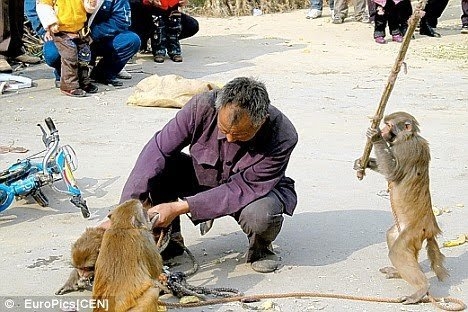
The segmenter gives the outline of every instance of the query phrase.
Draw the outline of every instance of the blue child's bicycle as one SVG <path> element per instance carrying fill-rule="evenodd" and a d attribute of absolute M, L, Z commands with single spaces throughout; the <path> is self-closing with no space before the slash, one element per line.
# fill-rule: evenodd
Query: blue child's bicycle
<path fill-rule="evenodd" d="M 43 186 L 50 185 L 55 191 L 72 196 L 70 200 L 76 207 L 80 208 L 83 217 L 88 218 L 90 214 L 85 200 L 83 199 L 72 172 L 77 169 L 77 159 L 73 150 L 70 145 L 59 146 L 59 135 L 51 118 L 47 117 L 45 122 L 50 132 L 49 136 L 42 126 L 38 124 L 42 132 L 42 140 L 46 146 L 45 150 L 35 154 L 17 162 L 4 171 L 0 171 L 0 213 L 11 205 L 15 198 L 19 199 L 31 196 L 42 207 L 48 206 L 48 201 L 41 189 Z M 56 187 L 54 183 L 62 179 L 67 189 L 63 190 Z M 40 160 L 34 162 L 35 158 Z"/>

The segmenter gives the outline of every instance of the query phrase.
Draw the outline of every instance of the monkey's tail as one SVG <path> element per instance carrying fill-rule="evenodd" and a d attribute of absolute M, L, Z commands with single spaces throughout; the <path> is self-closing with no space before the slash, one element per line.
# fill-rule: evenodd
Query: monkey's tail
<path fill-rule="evenodd" d="M 427 239 L 427 251 L 428 257 L 431 263 L 431 268 L 435 273 L 438 279 L 441 281 L 448 277 L 449 275 L 448 271 L 447 270 L 444 266 L 443 264 L 445 257 L 441 252 L 435 237 L 432 237 Z"/>

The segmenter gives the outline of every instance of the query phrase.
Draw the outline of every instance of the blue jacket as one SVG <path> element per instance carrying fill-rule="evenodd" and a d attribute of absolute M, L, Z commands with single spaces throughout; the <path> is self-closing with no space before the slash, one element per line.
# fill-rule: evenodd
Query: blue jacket
<path fill-rule="evenodd" d="M 36 33 L 38 35 L 42 38 L 44 36 L 45 32 L 45 31 L 38 17 L 36 10 L 36 0 L 25 0 L 24 3 L 24 12 L 29 21 L 30 21 L 32 28 Z"/>
<path fill-rule="evenodd" d="M 91 28 L 91 36 L 95 41 L 108 37 L 113 37 L 118 34 L 129 29 L 131 21 L 131 13 L 129 0 L 104 0 L 103 4 L 96 15 Z M 25 5 L 24 12 L 31 24 L 34 31 L 41 37 L 45 34 L 44 28 L 43 28 L 36 12 L 36 0 L 25 0 Z"/>
<path fill-rule="evenodd" d="M 129 29 L 131 21 L 131 13 L 129 0 L 104 0 L 104 1 L 91 25 L 91 38 L 96 41 L 107 38 L 113 37 L 120 33 Z"/>

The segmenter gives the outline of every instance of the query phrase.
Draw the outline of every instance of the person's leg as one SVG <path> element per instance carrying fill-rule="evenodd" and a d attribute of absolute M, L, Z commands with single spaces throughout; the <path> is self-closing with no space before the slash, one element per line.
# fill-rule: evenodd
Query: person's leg
<path fill-rule="evenodd" d="M 95 41 L 91 44 L 91 51 L 94 56 L 102 56 L 102 58 L 94 68 L 91 75 L 95 80 L 106 84 L 110 83 L 116 86 L 122 85 L 121 82 L 115 80 L 116 76 L 124 67 L 129 59 L 138 52 L 141 44 L 138 35 L 130 31 L 125 31 L 112 38 Z"/>
<path fill-rule="evenodd" d="M 66 34 L 62 33 L 58 33 L 54 35 L 54 41 L 60 54 L 61 58 L 61 85 L 60 87 L 61 91 L 67 94 L 71 92 L 69 91 L 75 90 L 80 88 L 78 74 L 78 59 L 77 46 L 73 40 Z"/>
<path fill-rule="evenodd" d="M 396 4 L 395 6 L 396 12 L 397 10 L 398 21 L 401 34 L 403 36 L 405 35 L 408 27 L 408 21 L 411 16 L 413 12 L 411 2 L 410 0 L 403 0 Z"/>
<path fill-rule="evenodd" d="M 310 0 L 310 8 L 306 16 L 306 18 L 311 19 L 321 17 L 323 8 L 323 0 Z"/>
<path fill-rule="evenodd" d="M 385 37 L 385 33 L 387 22 L 387 14 L 385 8 L 378 4 L 376 6 L 376 13 L 374 19 L 374 38 L 376 42 L 382 44 L 386 43 Z"/>
<path fill-rule="evenodd" d="M 46 64 L 54 69 L 55 83 L 56 87 L 60 87 L 60 83 L 61 77 L 60 78 L 61 68 L 61 58 L 57 48 L 54 42 L 52 41 L 45 41 L 43 47 L 43 57 Z"/>
<path fill-rule="evenodd" d="M 137 34 L 139 36 L 141 43 L 141 50 L 146 50 L 148 41 L 150 34 L 148 26 L 150 22 L 150 15 L 147 11 L 147 8 L 144 8 L 140 0 L 130 0 L 131 14 L 131 23 L 130 30 Z"/>
<path fill-rule="evenodd" d="M 369 19 L 368 15 L 366 11 L 367 3 L 366 5 L 366 0 L 355 0 L 354 5 L 354 17 L 356 21 L 364 22 L 368 23 Z"/>
<path fill-rule="evenodd" d="M 164 171 L 156 178 L 150 179 L 149 184 L 149 190 L 148 199 L 153 206 L 158 204 L 176 201 L 185 197 L 193 195 L 201 190 L 198 184 L 192 162 L 191 157 L 183 153 L 179 153 L 168 159 Z M 182 254 L 185 250 L 179 245 L 183 244 L 183 238 L 181 234 L 180 218 L 178 217 L 171 223 L 172 229 L 171 240 L 165 249 L 161 252 L 161 256 L 166 260 Z"/>
<path fill-rule="evenodd" d="M 154 9 L 151 13 L 152 22 L 151 23 L 152 31 L 152 35 L 150 39 L 152 53 L 154 58 L 154 62 L 160 63 L 164 62 L 164 60 L 166 53 L 167 38 L 168 18 L 167 12 L 159 9 Z"/>
<path fill-rule="evenodd" d="M 166 34 L 167 32 L 166 44 L 167 52 L 170 58 L 175 62 L 182 62 L 181 49 L 180 45 L 179 38 L 181 31 L 181 13 L 177 10 L 175 10 L 170 13 L 167 22 Z"/>
<path fill-rule="evenodd" d="M 386 7 L 387 12 L 388 20 L 389 31 L 392 36 L 392 41 L 397 42 L 401 42 L 404 40 L 403 39 L 400 28 L 399 14 L 397 6 L 395 5 L 393 1 L 389 1 L 387 6 Z"/>
<path fill-rule="evenodd" d="M 439 33 L 436 32 L 433 28 L 437 27 L 437 20 L 441 15 L 448 3 L 448 0 L 428 0 L 424 10 L 426 14 L 421 18 L 420 25 L 420 35 L 426 35 L 432 37 L 441 37 Z"/>
<path fill-rule="evenodd" d="M 281 229 L 284 218 L 283 215 L 284 206 L 277 195 L 272 191 L 265 196 L 253 202 L 245 207 L 233 216 L 237 221 L 244 233 L 246 233 L 249 241 L 249 248 L 247 253 L 246 262 L 254 263 L 265 259 L 274 254 L 271 248 L 271 243 L 275 240 Z M 277 268 L 274 266 L 273 270 Z"/>
<path fill-rule="evenodd" d="M 181 17 L 182 31 L 181 31 L 179 39 L 183 39 L 194 36 L 199 30 L 199 25 L 198 21 L 194 18 L 184 13 L 181 13 Z"/>
<path fill-rule="evenodd" d="M 24 1 L 9 0 L 8 3 L 10 30 L 10 40 L 8 48 L 7 56 L 13 61 L 26 63 L 32 64 L 36 64 L 40 62 L 41 58 L 34 56 L 26 54 L 24 48 L 23 41 L 22 41 L 24 30 Z"/>
<path fill-rule="evenodd" d="M 334 12 L 333 23 L 337 24 L 341 24 L 347 16 L 348 12 L 348 9 L 347 0 L 335 0 L 334 3 Z"/>
<path fill-rule="evenodd" d="M 85 92 L 90 93 L 95 93 L 98 91 L 98 87 L 91 83 L 89 73 L 89 64 L 91 60 L 91 52 L 89 44 L 89 38 L 85 37 L 83 38 L 75 39 L 75 43 L 77 44 L 78 50 L 78 74 L 80 86 Z"/>
<path fill-rule="evenodd" d="M 367 0 L 368 11 L 369 15 L 369 20 L 370 22 L 374 22 L 376 11 L 376 5 L 374 1 L 372 0 Z"/>
<path fill-rule="evenodd" d="M 428 0 L 428 5 L 430 2 L 430 6 L 427 12 L 425 13 L 429 14 L 426 18 L 428 22 L 429 26 L 433 27 L 431 28 L 436 28 L 438 23 L 438 18 L 440 18 L 447 5 L 449 0 Z M 427 5 L 426 8 L 427 10 Z"/>
<path fill-rule="evenodd" d="M 462 33 L 467 34 L 468 34 L 468 0 L 463 0 L 461 1 L 462 13 L 461 17 L 462 27 Z"/>
<path fill-rule="evenodd" d="M 8 56 L 14 59 L 16 57 L 24 53 L 22 49 L 23 45 L 22 40 L 24 29 L 24 1 L 9 0 L 8 5 L 10 28 L 10 33 L 11 39 L 8 48 Z"/>

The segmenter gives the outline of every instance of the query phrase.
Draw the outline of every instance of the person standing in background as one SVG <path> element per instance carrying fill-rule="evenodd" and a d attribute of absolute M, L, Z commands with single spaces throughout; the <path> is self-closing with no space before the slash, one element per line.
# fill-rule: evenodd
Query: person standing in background
<path fill-rule="evenodd" d="M 148 45 L 148 41 L 151 35 L 151 27 L 148 25 L 152 25 L 152 18 L 150 13 L 147 9 L 143 7 L 142 0 L 130 0 L 132 21 L 131 23 L 130 30 L 136 33 L 139 37 L 141 41 L 141 52 L 146 53 L 150 52 Z M 199 30 L 199 24 L 197 20 L 189 15 L 181 11 L 181 31 L 179 36 L 179 40 L 191 37 L 195 35 Z M 179 0 L 179 7 L 183 8 L 188 5 L 188 0 Z"/>
<path fill-rule="evenodd" d="M 36 64 L 40 62 L 40 58 L 28 55 L 24 52 L 24 48 L 22 39 L 24 30 L 24 2 L 21 0 L 0 0 L 0 72 L 12 72 L 12 69 L 8 61 L 28 63 L 31 64 Z"/>
<path fill-rule="evenodd" d="M 438 17 L 439 19 L 447 5 L 449 0 L 428 0 L 424 10 L 426 14 L 421 18 L 420 25 L 420 34 L 432 37 L 440 37 L 442 36 L 433 29 L 437 27 L 438 21 Z"/>
<path fill-rule="evenodd" d="M 337 24 L 342 24 L 348 15 L 348 4 L 347 0 L 334 0 L 334 12 L 332 20 L 332 23 Z M 366 0 L 354 0 L 354 17 L 355 21 L 366 23 L 369 23 L 369 19 L 368 14 L 366 11 Z"/>
<path fill-rule="evenodd" d="M 468 34 L 468 0 L 462 0 L 461 3 L 462 12 L 461 19 L 462 24 L 461 33 L 464 34 Z"/>
<path fill-rule="evenodd" d="M 310 8 L 306 16 L 307 19 L 313 19 L 318 18 L 322 16 L 323 4 L 323 0 L 310 0 Z M 329 4 L 331 17 L 333 20 L 334 16 L 334 0 L 329 0 L 328 2 Z"/>

